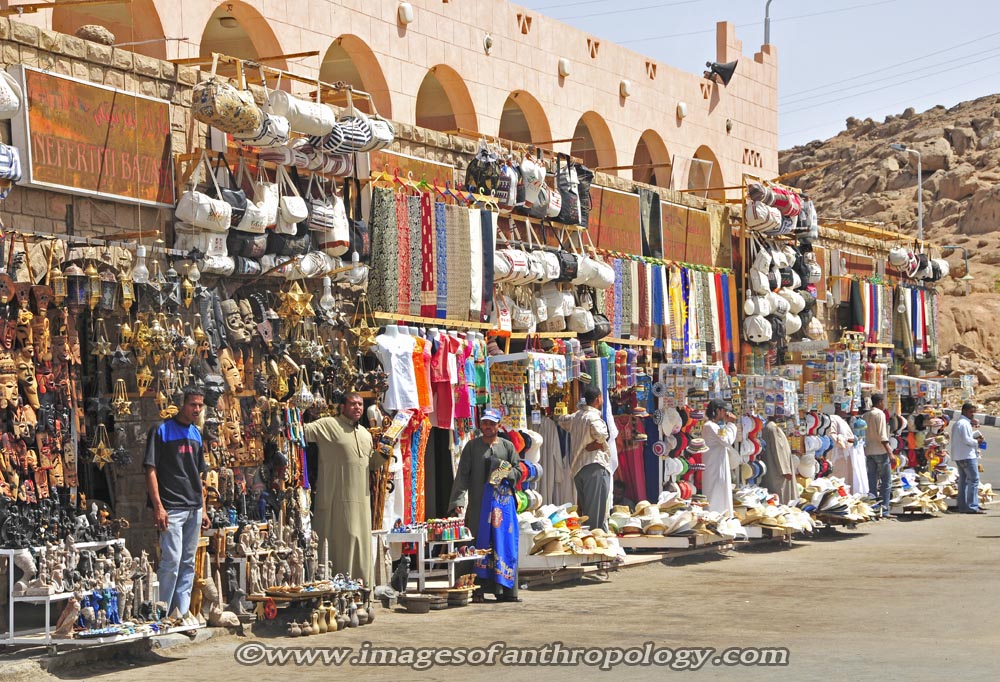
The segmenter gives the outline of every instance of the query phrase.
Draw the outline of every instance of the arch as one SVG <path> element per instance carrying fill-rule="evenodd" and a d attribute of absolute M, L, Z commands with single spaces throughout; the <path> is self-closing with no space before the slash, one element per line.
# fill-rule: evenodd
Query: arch
<path fill-rule="evenodd" d="M 702 145 L 696 150 L 689 171 L 687 189 L 704 189 L 712 187 L 718 188 L 724 186 L 723 175 L 716 154 L 706 145 Z M 716 200 L 725 201 L 725 190 L 709 190 L 704 196 Z"/>
<path fill-rule="evenodd" d="M 666 146 L 660 135 L 650 128 L 642 133 L 636 147 L 632 162 L 634 166 L 645 166 L 632 169 L 633 180 L 647 184 L 668 187 L 670 183 L 670 156 Z"/>
<path fill-rule="evenodd" d="M 217 7 L 207 21 L 200 40 L 199 50 L 201 57 L 207 57 L 215 52 L 243 59 L 253 59 L 284 54 L 276 36 L 266 19 L 253 7 L 243 2 L 224 2 Z M 275 60 L 267 63 L 276 68 L 287 69 L 286 60 Z"/>
<path fill-rule="evenodd" d="M 70 6 L 61 6 L 57 5 L 52 8 L 52 30 L 62 33 L 73 35 L 82 25 L 95 24 L 103 26 L 114 34 L 116 43 L 133 43 L 129 45 L 123 45 L 123 49 L 159 59 L 167 59 L 167 46 L 160 16 L 152 0 L 134 0 L 130 3 L 117 3 Z"/>
<path fill-rule="evenodd" d="M 595 112 L 589 110 L 579 119 L 573 134 L 573 138 L 583 138 L 572 142 L 571 151 L 572 156 L 582 159 L 585 165 L 592 168 L 617 166 L 617 156 L 612 135 L 607 124 L 601 116 Z M 617 171 L 607 171 L 611 174 L 617 175 Z"/>
<path fill-rule="evenodd" d="M 467 86 L 461 77 L 453 68 L 440 64 L 430 68 L 425 76 L 417 93 L 415 108 L 415 122 L 417 126 L 439 131 L 454 130 L 460 128 L 473 132 L 479 132 L 474 105 Z"/>
<path fill-rule="evenodd" d="M 506 98 L 500 118 L 498 137 L 527 144 L 538 141 L 544 141 L 552 139 L 550 126 L 542 106 L 534 96 L 524 90 L 516 90 Z"/>
<path fill-rule="evenodd" d="M 346 34 L 340 36 L 331 44 L 323 58 L 320 69 L 320 79 L 328 83 L 342 81 L 371 94 L 378 113 L 387 118 L 392 118 L 391 95 L 382 69 L 375 54 L 365 42 L 355 35 Z M 359 98 L 355 102 L 356 107 L 366 113 L 373 113 L 370 109 L 367 101 Z"/>

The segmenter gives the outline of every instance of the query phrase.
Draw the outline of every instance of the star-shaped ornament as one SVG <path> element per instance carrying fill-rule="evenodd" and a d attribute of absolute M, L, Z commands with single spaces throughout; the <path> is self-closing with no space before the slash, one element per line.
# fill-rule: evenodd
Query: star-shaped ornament
<path fill-rule="evenodd" d="M 375 341 L 377 334 L 377 328 L 368 326 L 366 319 L 362 319 L 357 327 L 350 328 L 348 331 L 356 341 L 358 349 L 363 352 L 375 345 Z"/>

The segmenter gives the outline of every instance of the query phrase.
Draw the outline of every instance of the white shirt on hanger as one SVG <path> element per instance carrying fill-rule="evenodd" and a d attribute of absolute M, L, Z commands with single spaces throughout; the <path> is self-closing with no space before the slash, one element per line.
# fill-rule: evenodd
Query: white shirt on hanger
<path fill-rule="evenodd" d="M 412 355 L 416 345 L 416 339 L 408 334 L 401 334 L 386 333 L 376 337 L 376 352 L 388 376 L 388 387 L 383 405 L 386 410 L 392 411 L 419 408 L 419 402 Z"/>

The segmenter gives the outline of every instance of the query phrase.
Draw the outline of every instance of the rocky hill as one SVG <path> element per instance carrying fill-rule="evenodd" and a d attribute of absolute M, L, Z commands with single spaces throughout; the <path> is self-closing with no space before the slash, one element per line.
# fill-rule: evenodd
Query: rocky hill
<path fill-rule="evenodd" d="M 952 266 L 952 278 L 939 284 L 942 293 L 941 369 L 944 374 L 974 373 L 979 377 L 978 399 L 988 405 L 996 404 L 1000 412 L 1000 292 L 1000 201 L 1000 95 L 992 95 L 947 108 L 938 106 L 918 114 L 912 107 L 881 122 L 848 118 L 845 130 L 829 140 L 812 142 L 780 152 L 779 162 L 781 174 L 806 171 L 786 182 L 805 191 L 816 203 L 820 218 L 858 220 L 900 228 L 904 238 L 917 236 L 917 167 L 915 155 L 891 150 L 890 143 L 900 143 L 921 152 L 923 171 L 924 236 L 938 245 L 957 245 L 968 249 L 972 282 L 963 281 L 962 251 L 944 252 Z"/>

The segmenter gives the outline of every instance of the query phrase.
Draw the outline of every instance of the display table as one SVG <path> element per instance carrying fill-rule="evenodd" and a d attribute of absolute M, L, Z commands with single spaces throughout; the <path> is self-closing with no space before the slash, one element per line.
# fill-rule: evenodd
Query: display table
<path fill-rule="evenodd" d="M 415 543 L 417 548 L 415 569 L 418 586 L 418 591 L 423 592 L 426 586 L 426 580 L 430 577 L 447 577 L 449 587 L 454 586 L 456 578 L 455 571 L 457 565 L 462 563 L 473 562 L 479 557 L 475 556 L 459 557 L 447 560 L 427 555 L 431 548 L 445 546 L 447 553 L 454 553 L 456 545 L 470 542 L 472 538 L 442 541 L 428 541 L 426 530 L 415 532 L 390 532 L 386 534 L 389 543 L 398 544 Z M 431 568 L 436 565 L 444 565 L 446 568 Z M 411 580 L 413 572 L 411 569 Z"/>

